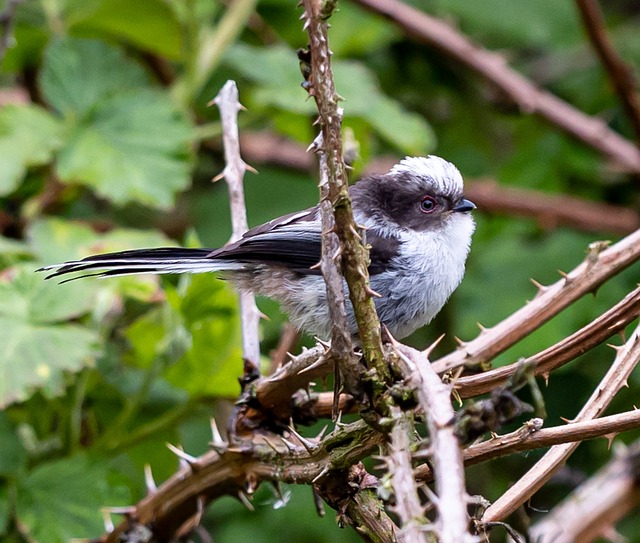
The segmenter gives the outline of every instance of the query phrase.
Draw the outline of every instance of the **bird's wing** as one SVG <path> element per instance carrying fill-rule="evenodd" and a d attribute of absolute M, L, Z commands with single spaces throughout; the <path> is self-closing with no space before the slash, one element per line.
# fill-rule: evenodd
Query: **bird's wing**
<path fill-rule="evenodd" d="M 312 208 L 280 217 L 246 232 L 240 240 L 212 252 L 207 257 L 222 260 L 230 260 L 279 265 L 305 275 L 320 275 L 319 263 L 321 256 L 321 224 L 318 206 Z M 377 234 L 375 230 L 369 229 L 366 233 L 366 242 L 371 246 L 369 272 L 373 275 L 383 272 L 390 265 L 392 260 L 398 253 L 401 242 L 396 238 L 387 237 Z"/>
<path fill-rule="evenodd" d="M 320 261 L 321 253 L 321 226 L 318 207 L 314 207 L 303 211 L 283 216 L 249 230 L 245 233 L 241 239 L 209 253 L 208 258 L 219 260 L 228 260 L 276 265 L 304 274 L 320 274 L 319 269 L 313 267 Z"/>

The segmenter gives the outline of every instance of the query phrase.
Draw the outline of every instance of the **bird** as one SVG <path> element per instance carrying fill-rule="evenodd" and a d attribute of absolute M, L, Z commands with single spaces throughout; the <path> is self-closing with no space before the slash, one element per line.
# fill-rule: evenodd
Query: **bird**
<path fill-rule="evenodd" d="M 439 157 L 431 155 L 424 157 L 406 157 L 384 174 L 365 176 L 349 187 L 354 219 L 364 229 L 364 238 L 370 249 L 370 288 L 380 295 L 373 300 L 380 320 L 394 337 L 401 339 L 430 322 L 441 309 L 462 280 L 475 226 L 471 213 L 477 206 L 463 195 L 463 177 L 453 164 Z M 320 338 L 329 338 L 332 326 L 324 281 L 317 264 L 321 258 L 322 230 L 319 205 L 299 212 L 290 213 L 248 230 L 239 240 L 216 249 L 167 247 L 129 250 L 91 256 L 78 260 L 46 266 L 38 270 L 50 272 L 46 279 L 65 276 L 65 281 L 92 276 L 104 277 L 135 274 L 167 274 L 216 272 L 221 278 L 229 280 L 240 290 L 246 290 L 277 300 L 295 327 Z M 346 300 L 350 334 L 357 338 L 357 327 L 351 302 Z"/>

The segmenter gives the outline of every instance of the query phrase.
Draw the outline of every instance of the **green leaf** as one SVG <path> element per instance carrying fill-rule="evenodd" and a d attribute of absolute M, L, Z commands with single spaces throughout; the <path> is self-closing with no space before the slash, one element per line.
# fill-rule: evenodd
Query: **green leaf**
<path fill-rule="evenodd" d="M 73 29 L 93 32 L 98 31 L 119 37 L 137 46 L 164 56 L 172 60 L 178 60 L 182 54 L 182 36 L 183 32 L 173 10 L 162 0 L 137 0 L 133 3 L 129 0 L 102 0 L 96 10 L 88 17 L 79 21 L 74 25 Z M 139 23 L 144 20 L 144 24 Z"/>
<path fill-rule="evenodd" d="M 119 205 L 134 201 L 151 206 L 167 208 L 173 205 L 175 194 L 188 186 L 190 166 L 188 142 L 192 134 L 189 125 L 182 115 L 178 113 L 166 95 L 148 90 L 137 90 L 114 96 L 97 105 L 91 118 L 77 126 L 67 145 L 58 154 L 57 173 L 64 182 L 76 182 L 90 186 L 98 193 Z"/>
<path fill-rule="evenodd" d="M 93 303 L 93 289 L 90 284 L 70 285 L 59 285 L 43 281 L 42 277 L 34 274 L 32 268 L 24 266 L 15 269 L 15 274 L 10 281 L 9 274 L 5 274 L 0 281 L 0 407 L 28 398 L 34 390 L 40 389 L 48 396 L 60 395 L 64 390 L 64 375 L 66 371 L 76 372 L 92 364 L 98 338 L 95 332 L 75 324 L 57 324 L 57 322 L 79 316 L 89 311 Z"/>
<path fill-rule="evenodd" d="M 53 153 L 62 143 L 62 135 L 61 124 L 47 112 L 38 107 L 29 105 L 21 106 L 8 105 L 0 110 L 0 195 L 5 195 L 15 190 L 26 174 L 27 168 L 44 164 L 50 161 Z"/>
<path fill-rule="evenodd" d="M 239 393 L 237 379 L 242 373 L 242 358 L 240 328 L 237 304 L 237 296 L 228 284 L 208 274 L 183 277 L 187 285 L 184 295 L 180 296 L 177 291 L 169 289 L 166 294 L 171 307 L 181 316 L 183 329 L 189 334 L 191 341 L 190 347 L 175 365 L 170 367 L 165 374 L 168 381 L 175 386 L 187 390 L 191 395 L 235 396 Z"/>
<path fill-rule="evenodd" d="M 43 94 L 49 104 L 66 116 L 83 116 L 89 112 L 104 99 L 131 89 L 143 87 L 147 84 L 148 79 L 143 69 L 127 57 L 121 49 L 111 47 L 100 41 L 72 38 L 63 38 L 52 42 L 45 52 L 40 81 Z"/>
<path fill-rule="evenodd" d="M 30 542 L 65 543 L 76 538 L 98 537 L 105 530 L 100 509 L 106 505 L 126 504 L 129 499 L 128 493 L 121 484 L 110 484 L 111 474 L 104 461 L 94 463 L 84 456 L 78 456 L 47 463 L 38 467 L 18 485 L 16 501 L 16 517 Z"/>
<path fill-rule="evenodd" d="M 134 201 L 151 206 L 166 208 L 172 206 L 175 194 L 186 187 L 189 181 L 190 161 L 189 142 L 194 135 L 186 116 L 178 111 L 167 94 L 149 88 L 146 74 L 141 67 L 126 56 L 122 50 L 108 46 L 100 41 L 66 38 L 53 42 L 47 50 L 41 77 L 42 90 L 48 102 L 64 115 L 68 127 L 68 135 L 64 146 L 57 156 L 56 171 L 61 180 L 90 186 L 99 194 L 118 204 Z"/>
<path fill-rule="evenodd" d="M 421 117 L 404 109 L 400 103 L 382 93 L 374 74 L 360 61 L 336 61 L 332 64 L 337 92 L 344 97 L 345 121 L 354 117 L 362 119 L 383 138 L 402 152 L 408 154 L 426 154 L 435 148 L 435 136 L 429 124 Z M 258 107 L 274 107 L 298 114 L 310 115 L 316 110 L 312 101 L 306 99 L 305 93 L 300 88 L 301 76 L 292 50 L 282 46 L 275 46 L 267 48 L 257 48 L 242 44 L 236 44 L 225 56 L 225 60 L 247 77 L 260 85 L 253 95 L 253 99 Z"/>
<path fill-rule="evenodd" d="M 2 443 L 2 453 L 0 456 L 0 476 L 8 478 L 15 478 L 26 467 L 27 461 L 27 454 L 19 438 L 15 429 L 4 412 L 0 412 L 0 443 Z M 2 514 L 0 511 L 0 532 L 2 531 Z"/>

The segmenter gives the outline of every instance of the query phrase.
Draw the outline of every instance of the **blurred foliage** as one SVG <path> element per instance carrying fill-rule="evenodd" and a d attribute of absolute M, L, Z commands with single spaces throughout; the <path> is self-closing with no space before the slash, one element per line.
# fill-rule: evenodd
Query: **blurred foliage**
<path fill-rule="evenodd" d="M 228 78 L 237 79 L 242 102 L 250 109 L 239 118 L 243 132 L 266 129 L 306 145 L 314 137 L 314 106 L 301 88 L 296 49 L 307 44 L 294 4 L 287 0 L 243 0 L 227 4 L 210 0 L 28 0 L 17 7 L 13 41 L 2 62 L 0 74 L 0 411 L 0 540 L 54 543 L 101 534 L 100 506 L 127 504 L 144 496 L 143 465 L 149 463 L 159 481 L 171 475 L 178 464 L 163 443 L 182 443 L 190 453 L 200 454 L 207 449 L 209 416 L 225 413 L 222 400 L 235 398 L 242 369 L 236 299 L 229 286 L 213 277 L 131 277 L 57 285 L 32 272 L 39 266 L 103 251 L 176 244 L 217 246 L 227 241 L 230 231 L 225 186 L 209 182 L 224 166 L 216 143 L 221 133 L 216 109 L 205 106 Z M 639 206 L 637 180 L 610 170 L 599 155 L 539 120 L 521 116 L 476 77 L 437 52 L 414 43 L 391 24 L 345 1 L 331 21 L 331 44 L 338 92 L 345 97 L 345 123 L 361 146 L 356 172 L 375 156 L 436 153 L 455 162 L 466 176 L 492 176 L 504 184 L 578 196 L 602 202 Z M 448 20 L 488 48 L 502 51 L 511 65 L 587 113 L 603 116 L 614 128 L 632 137 L 623 111 L 584 36 L 573 2 L 508 0 L 414 0 L 408 3 Z M 420 347 L 447 331 L 441 354 L 454 345 L 453 336 L 470 339 L 476 335 L 476 321 L 490 327 L 536 294 L 529 277 L 549 283 L 580 262 L 593 236 L 567 229 L 546 231 L 530 220 L 486 216 L 480 212 L 466 279 L 436 322 L 409 340 Z M 204 522 L 217 541 L 278 541 L 285 523 L 289 541 L 356 541 L 354 533 L 336 528 L 332 517 L 316 520 L 310 490 L 293 487 L 288 505 L 273 511 L 276 502 L 265 488 L 256 496 L 257 513 L 247 513 L 229 499 L 211 506 Z M 317 193 L 313 174 L 259 164 L 260 175 L 245 179 L 251 224 L 316 203 Z M 498 359 L 500 364 L 535 352 L 565 337 L 619 300 L 638 282 L 637 266 L 610 281 L 594 298 L 585 298 Z M 553 376 L 544 392 L 551 425 L 573 416 L 594 388 L 614 354 L 603 347 L 585 355 Z M 581 478 L 595 471 L 610 455 L 603 441 L 583 444 L 564 472 L 533 499 L 535 509 L 548 509 Z M 630 0 L 603 4 L 614 44 L 632 66 L 640 66 L 640 8 Z M 469 471 L 470 491 L 495 499 L 532 462 L 539 452 L 474 467 Z M 261 309 L 271 317 L 262 328 L 265 357 L 278 340 L 283 317 L 274 303 L 261 299 Z M 632 542 L 640 542 L 640 521 L 629 516 L 619 529 Z M 631 409 L 640 381 L 635 375 L 630 393 L 617 400 L 619 410 Z"/>

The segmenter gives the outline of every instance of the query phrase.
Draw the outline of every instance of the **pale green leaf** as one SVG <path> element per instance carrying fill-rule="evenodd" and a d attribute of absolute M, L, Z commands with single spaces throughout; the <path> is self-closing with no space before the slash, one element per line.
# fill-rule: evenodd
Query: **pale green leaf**
<path fill-rule="evenodd" d="M 166 95 L 148 90 L 139 90 L 119 94 L 101 102 L 87 121 L 79 124 L 67 144 L 58 154 L 57 173 L 63 181 L 80 183 L 93 187 L 96 192 L 118 204 L 123 204 L 133 201 L 152 206 L 167 208 L 173 205 L 175 194 L 188 186 L 190 166 L 188 141 L 192 134 L 186 119 L 175 108 Z"/>
<path fill-rule="evenodd" d="M 79 325 L 71 324 L 57 324 L 57 322 L 73 318 L 88 312 L 93 304 L 93 289 L 91 284 L 77 285 L 57 285 L 51 282 L 45 282 L 42 277 L 35 274 L 32 267 L 15 268 L 13 274 L 5 274 L 0 282 L 0 407 L 26 399 L 36 390 L 41 390 L 48 396 L 60 395 L 64 390 L 64 372 L 75 372 L 92 365 L 98 340 L 96 333 Z"/>
<path fill-rule="evenodd" d="M 178 60 L 182 54 L 182 43 L 183 31 L 172 9 L 162 0 L 137 0 L 133 2 L 129 0 L 101 0 L 97 8 L 90 16 L 80 20 L 74 25 L 74 29 L 92 32 L 102 32 L 119 37 L 137 46 L 164 56 L 173 60 Z M 144 20 L 144 24 L 139 23 Z"/>
<path fill-rule="evenodd" d="M 100 509 L 106 505 L 126 505 L 130 497 L 128 491 L 121 485 L 110 485 L 111 475 L 104 460 L 94 463 L 83 455 L 70 458 L 46 463 L 34 469 L 32 473 L 19 484 L 16 494 L 16 517 L 30 541 L 38 543 L 66 543 L 76 538 L 86 538 L 97 537 L 105 530 Z"/>
<path fill-rule="evenodd" d="M 54 150 L 62 145 L 62 131 L 60 122 L 44 110 L 38 107 L 29 105 L 19 106 L 8 105 L 0 109 L 0 195 L 5 195 L 15 190 L 26 174 L 27 168 L 44 164 L 50 161 Z"/>
<path fill-rule="evenodd" d="M 49 104 L 66 116 L 78 117 L 88 113 L 103 100 L 109 97 L 134 88 L 145 87 L 148 79 L 143 69 L 127 57 L 121 49 L 111 47 L 100 41 L 74 38 L 64 38 L 53 41 L 46 50 L 40 80 L 42 91 Z"/>

